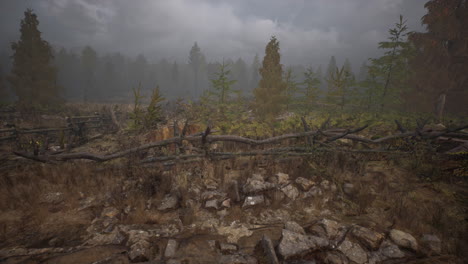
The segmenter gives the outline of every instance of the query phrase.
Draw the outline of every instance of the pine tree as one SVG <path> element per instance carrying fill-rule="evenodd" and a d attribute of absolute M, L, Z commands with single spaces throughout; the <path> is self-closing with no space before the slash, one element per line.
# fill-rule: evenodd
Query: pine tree
<path fill-rule="evenodd" d="M 430 0 L 424 5 L 428 13 L 421 19 L 426 28 L 426 33 L 419 32 L 410 34 L 410 41 L 416 47 L 415 56 L 410 59 L 410 67 L 412 71 L 411 84 L 415 89 L 405 94 L 406 103 L 411 110 L 421 110 L 434 113 L 440 121 L 445 109 L 453 114 L 468 115 L 468 46 L 467 30 L 468 26 L 468 2 L 464 0 Z"/>
<path fill-rule="evenodd" d="M 320 89 L 321 81 L 320 81 L 318 73 L 314 73 L 312 67 L 309 67 L 304 73 L 305 80 L 302 84 L 302 89 L 300 90 L 302 95 L 303 101 L 304 104 L 307 112 L 310 111 L 312 104 L 314 104 L 317 100 L 320 95 L 321 90 Z"/>
<path fill-rule="evenodd" d="M 60 89 L 56 82 L 57 69 L 52 65 L 53 53 L 52 48 L 47 41 L 42 39 L 41 33 L 38 29 L 39 22 L 36 15 L 31 9 L 27 9 L 24 13 L 24 19 L 21 20 L 21 26 L 20 30 L 21 34 L 19 41 L 12 43 L 11 47 L 14 52 L 13 57 L 13 67 L 11 73 L 8 78 L 12 88 L 18 97 L 19 101 L 19 105 L 24 107 L 49 106 L 60 102 Z"/>
<path fill-rule="evenodd" d="M 209 92 L 210 96 L 215 97 L 216 103 L 222 107 L 226 104 L 231 96 L 236 90 L 231 87 L 238 81 L 234 80 L 230 80 L 228 76 L 232 73 L 228 68 L 229 64 L 226 64 L 224 60 L 219 66 L 218 72 L 215 73 L 216 78 L 211 80 L 213 89 Z"/>
<path fill-rule="evenodd" d="M 283 80 L 283 70 L 280 62 L 279 43 L 274 35 L 267 45 L 265 51 L 265 56 L 262 63 L 262 67 L 260 70 L 261 79 L 258 86 L 254 91 L 256 112 L 260 119 L 271 121 L 280 113 L 284 110 L 287 101 L 286 90 L 286 84 Z"/>
<path fill-rule="evenodd" d="M 82 53 L 81 58 L 85 83 L 83 86 L 83 100 L 84 102 L 88 102 L 90 95 L 90 91 L 94 91 L 95 85 L 95 77 L 97 65 L 97 55 L 95 51 L 90 46 L 86 46 L 83 50 Z"/>
<path fill-rule="evenodd" d="M 193 85 L 194 89 L 194 95 L 196 96 L 200 95 L 199 86 L 199 82 L 200 72 L 202 71 L 202 67 L 206 64 L 204 55 L 203 54 L 197 43 L 198 42 L 195 42 L 190 51 L 189 58 L 189 65 L 191 68 L 194 75 L 194 81 Z"/>
<path fill-rule="evenodd" d="M 327 86 L 326 86 L 328 90 L 330 90 L 332 85 L 332 84 L 330 81 L 333 75 L 334 74 L 335 74 L 337 67 L 335 56 L 331 56 L 329 63 L 327 67 L 324 78 L 325 78 Z"/>
<path fill-rule="evenodd" d="M 284 76 L 284 81 L 286 85 L 286 95 L 287 99 L 286 106 L 287 110 L 290 110 L 290 105 L 293 104 L 294 98 L 295 95 L 298 90 L 298 83 L 296 80 L 291 67 L 289 67 L 285 73 Z"/>
<path fill-rule="evenodd" d="M 250 66 L 251 71 L 250 86 L 251 91 L 252 91 L 258 87 L 258 85 L 260 78 L 259 70 L 261 66 L 258 54 L 256 54 L 252 63 L 251 68 Z"/>

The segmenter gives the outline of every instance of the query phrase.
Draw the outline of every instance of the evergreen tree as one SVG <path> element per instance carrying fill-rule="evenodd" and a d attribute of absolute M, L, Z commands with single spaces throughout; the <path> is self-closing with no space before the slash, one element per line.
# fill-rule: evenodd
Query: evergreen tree
<path fill-rule="evenodd" d="M 95 87 L 95 74 L 97 66 L 97 55 L 95 51 L 89 46 L 87 46 L 83 49 L 82 53 L 81 58 L 85 83 L 83 86 L 83 100 L 84 102 L 88 102 L 90 95 L 90 91 L 94 91 Z"/>
<path fill-rule="evenodd" d="M 325 75 L 325 79 L 327 84 L 327 88 L 329 91 L 332 87 L 332 83 L 330 81 L 333 75 L 334 74 L 335 74 L 337 67 L 335 56 L 331 56 Z"/>
<path fill-rule="evenodd" d="M 203 54 L 197 43 L 198 42 L 195 42 L 190 51 L 189 58 L 189 66 L 191 67 L 193 75 L 194 75 L 194 81 L 193 85 L 194 89 L 194 95 L 197 96 L 201 94 L 199 90 L 199 84 L 200 72 L 202 71 L 204 64 L 206 64 L 204 55 Z"/>
<path fill-rule="evenodd" d="M 311 106 L 315 103 L 320 95 L 321 90 L 320 89 L 321 82 L 319 78 L 318 72 L 316 73 L 315 74 L 311 66 L 304 72 L 305 81 L 302 84 L 302 88 L 300 91 L 303 96 L 302 97 L 305 108 L 307 112 L 311 110 Z"/>
<path fill-rule="evenodd" d="M 20 30 L 21 34 L 19 41 L 12 43 L 11 47 L 14 52 L 13 57 L 13 67 L 8 78 L 12 88 L 18 97 L 20 106 L 30 107 L 31 106 L 46 106 L 60 102 L 60 90 L 56 82 L 56 78 L 57 72 L 54 66 L 52 65 L 53 53 L 52 49 L 48 42 L 42 39 L 41 33 L 38 29 L 39 22 L 36 15 L 31 9 L 27 9 L 24 13 L 24 19 L 21 20 L 21 26 Z"/>
<path fill-rule="evenodd" d="M 345 105 L 347 104 L 352 96 L 352 87 L 354 84 L 354 79 L 352 75 L 346 70 L 344 64 L 340 69 L 336 68 L 335 72 L 328 81 L 329 83 L 329 89 L 327 94 L 327 98 L 329 102 L 335 104 L 339 106 L 341 110 L 344 110 Z"/>
<path fill-rule="evenodd" d="M 283 80 L 283 70 L 280 62 L 279 43 L 274 35 L 267 45 L 265 51 L 265 56 L 262 63 L 262 67 L 260 70 L 261 79 L 258 86 L 254 91 L 256 112 L 260 119 L 272 121 L 279 113 L 284 110 L 287 101 L 286 90 L 286 84 Z"/>
<path fill-rule="evenodd" d="M 286 85 L 286 95 L 287 99 L 286 106 L 287 110 L 290 110 L 290 105 L 293 103 L 295 94 L 298 90 L 298 83 L 296 80 L 291 67 L 289 67 L 285 73 L 284 76 L 284 81 Z"/>
<path fill-rule="evenodd" d="M 251 91 L 258 87 L 259 79 L 260 81 L 260 76 L 259 71 L 261 66 L 258 54 L 256 54 L 252 63 L 251 67 L 251 77 L 249 83 L 250 81 L 250 87 Z"/>
<path fill-rule="evenodd" d="M 468 22 L 468 2 L 464 0 L 430 0 L 424 5 L 428 12 L 421 20 L 427 31 L 410 34 L 411 43 L 416 47 L 415 56 L 410 59 L 410 68 L 412 70 L 411 85 L 414 89 L 405 94 L 406 103 L 411 110 L 421 110 L 434 113 L 440 121 L 445 109 L 453 114 L 468 116 L 468 40 L 467 34 Z"/>
<path fill-rule="evenodd" d="M 234 80 L 229 80 L 229 76 L 231 72 L 228 68 L 229 64 L 226 64 L 223 59 L 223 63 L 219 65 L 219 71 L 215 74 L 216 78 L 211 80 L 213 89 L 209 92 L 210 96 L 214 97 L 218 104 L 222 107 L 227 103 L 229 99 L 236 90 L 231 87 L 238 81 Z"/>

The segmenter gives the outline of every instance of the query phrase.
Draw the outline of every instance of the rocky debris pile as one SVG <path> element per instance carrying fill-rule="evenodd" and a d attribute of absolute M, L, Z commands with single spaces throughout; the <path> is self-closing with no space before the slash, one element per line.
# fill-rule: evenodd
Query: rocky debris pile
<path fill-rule="evenodd" d="M 333 214 L 325 205 L 341 201 L 335 197 L 354 194 L 356 189 L 353 183 L 347 182 L 339 186 L 328 180 L 315 180 L 298 177 L 293 179 L 287 174 L 280 172 L 267 178 L 264 173 L 255 173 L 243 182 L 235 177 L 229 178 L 224 186 L 216 181 L 206 186 L 193 182 L 186 194 L 173 190 L 157 199 L 149 199 L 143 209 L 145 214 L 155 214 L 159 217 L 151 224 L 123 224 L 123 219 L 135 213 L 131 205 L 126 205 L 119 209 L 106 203 L 101 212 L 90 224 L 83 239 L 84 243 L 79 247 L 71 249 L 42 249 L 46 253 L 78 251 L 86 248 L 112 245 L 124 248 L 129 262 L 174 263 L 192 263 L 189 258 L 196 258 L 195 248 L 182 237 L 199 233 L 207 237 L 205 241 L 198 241 L 192 243 L 207 245 L 200 250 L 212 257 L 212 263 L 232 264 L 237 263 L 307 263 L 352 264 L 379 263 L 396 260 L 403 261 L 422 256 L 437 255 L 441 253 L 441 241 L 436 235 L 426 234 L 419 241 L 409 233 L 396 229 L 378 230 L 339 220 L 339 217 L 328 217 Z M 36 249 L 1 249 L 0 254 L 3 258 L 18 255 L 39 254 Z M 97 207 L 95 199 L 87 198 L 82 200 L 79 211 Z M 50 203 L 61 203 L 62 194 L 52 193 L 44 198 Z M 299 225 L 307 220 L 309 224 L 303 226 Z M 265 227 L 275 230 L 266 232 Z M 193 219 L 187 220 L 189 213 Z M 311 225 L 310 219 L 314 219 Z"/>

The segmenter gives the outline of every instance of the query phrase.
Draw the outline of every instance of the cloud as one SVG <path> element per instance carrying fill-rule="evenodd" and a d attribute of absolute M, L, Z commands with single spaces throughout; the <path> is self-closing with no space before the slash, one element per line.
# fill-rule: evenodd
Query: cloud
<path fill-rule="evenodd" d="M 101 52 L 123 52 L 133 56 L 142 53 L 151 59 L 166 58 L 186 62 L 190 48 L 196 40 L 209 61 L 218 60 L 224 57 L 236 58 L 241 56 L 249 62 L 256 53 L 262 54 L 265 46 L 273 34 L 279 38 L 284 63 L 299 63 L 309 65 L 326 64 L 330 55 L 336 55 L 339 61 L 347 57 L 358 63 L 370 57 L 378 54 L 377 43 L 385 39 L 388 28 L 394 24 L 400 13 L 408 13 L 410 28 L 418 27 L 419 19 L 423 12 L 423 0 L 257 0 L 140 0 L 136 1 L 120 0 L 38 0 L 33 4 L 41 22 L 41 29 L 48 40 L 56 46 L 75 47 L 91 45 Z M 9 32 L 8 36 L 18 35 L 17 30 L 22 13 L 25 7 L 24 1 L 12 1 L 5 5 L 15 14 L 1 19 L 2 25 L 0 31 Z"/>

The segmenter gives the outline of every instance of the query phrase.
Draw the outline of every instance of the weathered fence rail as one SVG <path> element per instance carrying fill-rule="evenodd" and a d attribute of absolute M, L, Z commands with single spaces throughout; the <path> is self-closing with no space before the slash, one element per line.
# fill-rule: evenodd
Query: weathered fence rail
<path fill-rule="evenodd" d="M 29 159 L 42 162 L 56 162 L 81 159 L 102 162 L 130 156 L 137 153 L 143 155 L 138 155 L 140 159 L 139 163 L 163 162 L 174 160 L 187 160 L 207 157 L 222 159 L 243 156 L 270 155 L 303 156 L 311 155 L 319 151 L 342 151 L 366 153 L 397 153 L 406 154 L 411 152 L 406 150 L 393 150 L 384 146 L 395 140 L 412 138 L 416 140 L 433 140 L 439 138 L 466 138 L 468 134 L 460 130 L 467 129 L 468 125 L 437 131 L 417 129 L 413 131 L 406 131 L 397 121 L 399 133 L 375 139 L 371 139 L 355 134 L 367 128 L 367 126 L 354 129 L 325 129 L 309 130 L 307 125 L 304 132 L 287 134 L 263 139 L 254 139 L 231 135 L 211 135 L 209 126 L 204 132 L 187 136 L 183 134 L 168 139 L 150 143 L 110 154 L 101 155 L 87 152 L 67 153 L 52 153 L 48 155 L 33 155 L 15 150 L 14 154 Z M 184 142 L 202 146 L 200 147 L 189 147 L 190 151 L 184 153 L 166 154 L 158 156 L 147 157 L 145 151 L 154 148 L 158 148 L 173 145 L 180 149 Z M 246 151 L 236 152 L 224 152 L 220 150 L 214 151 L 210 150 L 210 145 L 219 142 L 239 143 L 250 148 Z M 358 143 L 362 143 L 368 147 L 361 148 L 344 147 L 332 144 L 341 139 L 346 139 Z M 307 141 L 291 145 L 290 139 L 303 139 Z M 257 148 L 272 144 L 274 148 L 262 149 Z M 280 144 L 287 141 L 287 145 Z M 310 138 L 315 138 L 311 143 Z"/>

